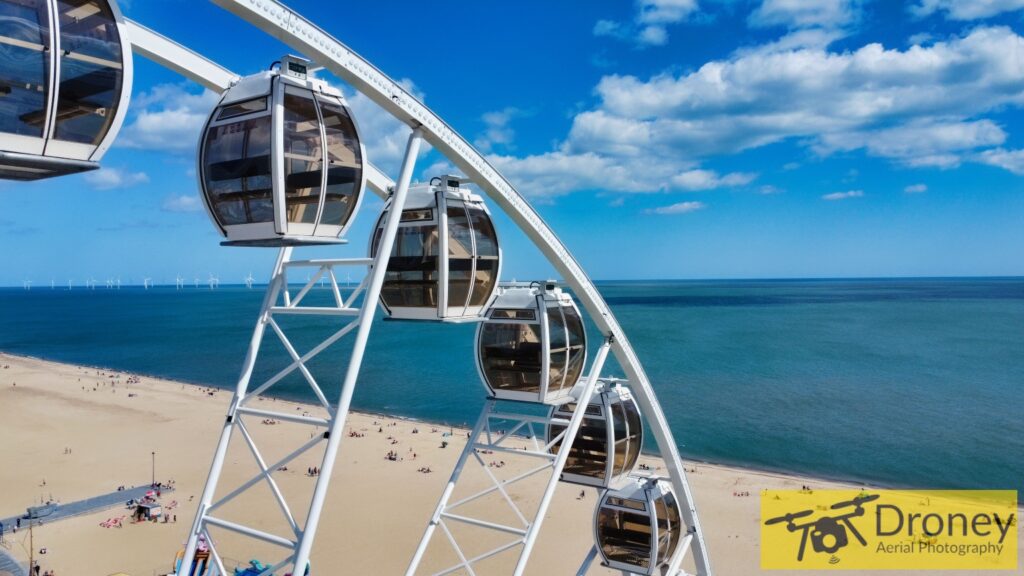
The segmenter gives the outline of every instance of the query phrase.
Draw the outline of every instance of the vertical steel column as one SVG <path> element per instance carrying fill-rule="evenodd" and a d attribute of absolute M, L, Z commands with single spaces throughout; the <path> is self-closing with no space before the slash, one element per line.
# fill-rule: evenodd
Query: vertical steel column
<path fill-rule="evenodd" d="M 512 576 L 522 576 L 543 522 L 546 513 L 558 484 L 578 431 L 583 421 L 584 417 L 609 351 L 610 345 L 610 340 L 604 343 L 599 350 L 583 390 L 576 402 L 576 408 L 561 443 L 552 474 L 541 500 L 534 519 L 525 537 L 524 546 Z M 608 455 L 612 453 L 610 445 Z"/>
<path fill-rule="evenodd" d="M 422 130 L 417 126 L 410 135 L 400 174 L 380 243 L 360 309 L 358 329 L 350 360 L 341 389 L 341 396 L 328 433 L 327 444 L 303 533 L 300 538 L 295 556 L 292 573 L 297 576 L 304 575 L 313 544 L 342 437 L 343 430 L 360 370 L 371 326 L 376 313 L 379 296 L 384 280 L 409 186 L 422 139 Z"/>
<path fill-rule="evenodd" d="M 193 526 L 188 538 L 181 566 L 185 575 L 190 576 L 191 566 L 194 559 L 199 537 L 203 528 L 203 519 L 207 509 L 211 504 L 223 467 L 236 417 L 236 412 L 246 395 L 262 339 L 270 317 L 270 310 L 276 302 L 283 284 L 285 265 L 291 258 L 292 248 L 287 247 L 280 250 L 262 305 L 260 314 L 252 336 L 241 374 L 223 426 L 208 478 L 198 506 Z"/>

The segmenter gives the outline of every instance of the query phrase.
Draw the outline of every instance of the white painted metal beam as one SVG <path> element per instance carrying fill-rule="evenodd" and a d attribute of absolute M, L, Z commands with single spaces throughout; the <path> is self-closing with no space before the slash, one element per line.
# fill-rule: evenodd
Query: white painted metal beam
<path fill-rule="evenodd" d="M 414 128 L 422 127 L 425 140 L 449 159 L 502 208 L 544 254 L 572 289 L 601 331 L 612 338 L 613 352 L 626 373 L 637 401 L 652 430 L 675 492 L 682 503 L 682 513 L 687 526 L 697 534 L 693 545 L 694 561 L 701 576 L 711 574 L 706 547 L 693 499 L 678 450 L 667 421 L 648 378 L 626 335 L 593 283 L 566 247 L 531 205 L 471 144 L 403 87 L 345 45 L 294 11 L 275 0 L 210 0 L 216 4 L 247 21 L 328 69 L 397 118 Z"/>

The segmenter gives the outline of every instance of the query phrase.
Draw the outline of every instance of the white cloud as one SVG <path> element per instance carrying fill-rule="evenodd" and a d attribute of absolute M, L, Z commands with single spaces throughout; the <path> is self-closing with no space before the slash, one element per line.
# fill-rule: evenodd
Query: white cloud
<path fill-rule="evenodd" d="M 409 126 L 398 120 L 363 94 L 358 92 L 351 96 L 345 95 L 357 122 L 361 139 L 366 151 L 367 160 L 375 165 L 393 178 L 397 177 L 411 130 Z M 398 82 L 407 90 L 423 102 L 424 96 L 409 79 L 403 79 Z M 419 158 L 429 153 L 432 148 L 428 143 L 422 141 Z"/>
<path fill-rule="evenodd" d="M 980 153 L 974 158 L 978 162 L 1002 168 L 1019 175 L 1024 175 L 1024 149 L 1014 150 L 1007 150 L 1000 148 L 999 149 L 987 150 Z"/>
<path fill-rule="evenodd" d="M 849 190 L 851 191 L 839 192 L 835 192 L 823 195 L 822 199 L 829 201 L 837 201 L 846 199 L 863 197 L 864 195 L 863 191 L 859 190 Z"/>
<path fill-rule="evenodd" d="M 758 188 L 757 192 L 762 195 L 773 195 L 783 193 L 783 190 L 773 185 L 763 185 Z"/>
<path fill-rule="evenodd" d="M 1003 13 L 1024 9 L 1024 0 L 921 0 L 909 7 L 910 12 L 916 16 L 923 17 L 942 11 L 948 19 L 962 21 L 984 19 Z"/>
<path fill-rule="evenodd" d="M 755 179 L 757 175 L 750 173 L 730 173 L 720 177 L 716 172 L 702 169 L 692 169 L 674 176 L 671 181 L 676 188 L 693 191 L 714 189 L 724 187 L 732 187 L 746 185 Z"/>
<path fill-rule="evenodd" d="M 863 149 L 876 156 L 892 158 L 908 166 L 954 166 L 971 151 L 1003 143 L 1006 133 L 991 120 L 977 118 L 995 109 L 1024 104 L 1024 39 L 1006 27 L 976 28 L 962 38 L 897 51 L 873 43 L 851 52 L 833 52 L 821 49 L 737 53 L 727 60 L 708 62 L 695 71 L 679 75 L 662 74 L 645 81 L 633 76 L 606 75 L 597 86 L 601 105 L 576 116 L 563 152 L 632 157 L 643 155 L 696 162 L 702 158 L 736 152 L 794 138 L 820 154 Z"/>
<path fill-rule="evenodd" d="M 495 145 L 509 146 L 513 141 L 515 133 L 510 124 L 513 119 L 523 114 L 520 110 L 514 107 L 507 107 L 502 110 L 485 113 L 482 118 L 486 127 L 485 132 L 474 141 L 474 145 L 483 152 L 490 152 Z"/>
<path fill-rule="evenodd" d="M 179 153 L 194 153 L 203 126 L 221 97 L 208 89 L 198 93 L 187 90 L 185 84 L 164 84 L 158 85 L 134 98 L 132 103 L 134 115 L 122 131 L 117 141 L 118 145 L 131 148 L 155 150 Z"/>
<path fill-rule="evenodd" d="M 855 23 L 860 18 L 861 0 L 763 0 L 760 6 L 751 13 L 747 22 L 754 27 L 784 26 L 790 28 L 807 28 L 811 27 L 838 28 Z"/>
<path fill-rule="evenodd" d="M 637 0 L 637 6 L 638 12 L 636 17 L 637 23 L 650 25 L 667 24 L 681 22 L 698 9 L 698 4 L 696 0 Z"/>
<path fill-rule="evenodd" d="M 904 188 L 904 192 L 908 194 L 920 194 L 926 192 L 928 189 L 927 185 L 922 183 L 917 184 L 909 185 Z"/>
<path fill-rule="evenodd" d="M 637 40 L 640 44 L 655 46 L 661 46 L 667 44 L 668 40 L 668 34 L 666 29 L 662 26 L 646 26 L 641 30 L 637 36 Z"/>
<path fill-rule="evenodd" d="M 147 174 L 143 172 L 130 172 L 120 168 L 102 167 L 100 169 L 86 173 L 84 177 L 87 182 L 94 188 L 100 190 L 106 190 L 122 188 L 126 188 L 150 182 Z"/>
<path fill-rule="evenodd" d="M 199 197 L 193 194 L 187 194 L 183 195 L 178 195 L 169 197 L 164 200 L 161 206 L 162 210 L 168 212 L 177 212 L 181 213 L 196 212 L 202 211 L 204 207 Z"/>
<path fill-rule="evenodd" d="M 633 23 L 622 23 L 610 20 L 600 20 L 596 22 L 592 32 L 596 36 L 605 36 L 633 42 L 639 46 L 659 46 L 667 44 L 669 37 L 666 25 L 681 23 L 699 9 L 697 0 L 636 0 L 636 12 Z"/>
<path fill-rule="evenodd" d="M 698 201 L 687 201 L 648 210 L 647 213 L 664 215 L 683 214 L 698 211 L 706 208 L 706 204 Z"/>

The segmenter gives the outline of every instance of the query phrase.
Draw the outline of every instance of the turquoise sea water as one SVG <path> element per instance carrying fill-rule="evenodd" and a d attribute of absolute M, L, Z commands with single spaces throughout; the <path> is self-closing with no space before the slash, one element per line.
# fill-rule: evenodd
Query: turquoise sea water
<path fill-rule="evenodd" d="M 1024 489 L 1024 278 L 1002 279 L 953 279 L 600 283 L 601 290 L 630 337 L 658 393 L 684 455 L 695 459 L 903 486 Z M 240 287 L 177 290 L 163 287 L 149 290 L 0 289 L 0 350 L 62 361 L 115 368 L 222 387 L 234 386 L 263 294 Z M 374 327 L 354 405 L 358 409 L 460 424 L 474 420 L 484 398 L 473 360 L 474 326 L 379 321 Z M 315 360 L 329 397 L 336 398 L 347 351 L 341 344 Z M 299 319 L 303 328 L 289 333 L 302 352 L 338 325 L 334 321 Z M 268 377 L 284 365 L 285 352 L 271 335 L 266 342 L 256 376 Z M 282 396 L 311 400 L 301 381 L 292 377 L 274 389 Z M 316 291 L 312 298 L 327 298 L 327 291 Z"/>

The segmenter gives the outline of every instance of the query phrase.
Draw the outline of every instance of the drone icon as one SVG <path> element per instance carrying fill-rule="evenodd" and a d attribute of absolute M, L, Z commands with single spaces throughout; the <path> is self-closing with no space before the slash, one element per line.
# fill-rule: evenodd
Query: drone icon
<path fill-rule="evenodd" d="M 848 531 L 852 533 L 862 546 L 867 546 L 867 542 L 850 520 L 864 515 L 863 504 L 879 499 L 880 494 L 858 496 L 851 500 L 833 504 L 830 509 L 835 510 L 854 507 L 851 511 L 835 516 L 822 517 L 814 521 L 803 524 L 797 524 L 796 520 L 815 514 L 813 510 L 805 510 L 800 512 L 790 513 L 765 521 L 765 525 L 769 525 L 786 522 L 789 532 L 803 531 L 796 561 L 802 561 L 809 534 L 814 552 L 832 554 L 849 544 Z"/>

